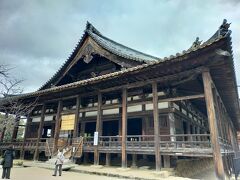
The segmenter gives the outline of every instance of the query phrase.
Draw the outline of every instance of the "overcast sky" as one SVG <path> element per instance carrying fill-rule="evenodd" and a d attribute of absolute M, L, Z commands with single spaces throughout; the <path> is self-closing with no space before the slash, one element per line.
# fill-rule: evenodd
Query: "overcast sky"
<path fill-rule="evenodd" d="M 238 84 L 240 85 L 240 0 L 130 0 L 43 0 L 0 0 L 0 64 L 6 64 L 15 68 L 11 71 L 11 75 L 25 80 L 22 85 L 25 92 L 35 91 L 53 76 L 68 57 L 81 37 L 85 28 L 86 21 L 90 21 L 102 34 L 116 41 L 133 48 L 162 58 L 189 48 L 197 36 L 204 41 L 214 34 L 225 17 L 231 24 L 234 59 Z"/>

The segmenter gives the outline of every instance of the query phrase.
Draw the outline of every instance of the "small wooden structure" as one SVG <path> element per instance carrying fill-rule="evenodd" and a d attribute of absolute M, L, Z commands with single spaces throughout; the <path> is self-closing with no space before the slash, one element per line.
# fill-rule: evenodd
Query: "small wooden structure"
<path fill-rule="evenodd" d="M 106 155 L 106 164 L 110 166 L 112 153 L 120 155 L 122 167 L 127 167 L 128 155 L 132 155 L 133 165 L 139 158 L 151 155 L 155 157 L 156 170 L 160 170 L 162 166 L 169 167 L 173 157 L 213 157 L 217 176 L 221 179 L 232 173 L 233 159 L 239 150 L 237 144 L 237 131 L 239 127 L 239 103 L 233 62 L 230 31 L 219 33 L 220 29 L 207 41 L 202 44 L 198 43 L 187 50 L 162 59 L 145 54 L 122 45 L 104 36 L 92 24 L 88 23 L 83 36 L 70 56 L 56 74 L 36 92 L 24 94 L 15 98 L 25 103 L 31 102 L 38 98 L 38 103 L 28 118 L 24 142 L 17 142 L 14 138 L 12 142 L 1 142 L 0 148 L 4 149 L 9 144 L 14 144 L 16 149 L 20 151 L 23 158 L 26 151 L 34 152 L 33 159 L 38 160 L 40 152 L 46 152 L 46 156 L 51 156 L 56 150 L 65 146 L 74 147 L 75 151 L 71 154 L 77 158 L 83 155 L 86 159 L 90 153 L 94 154 L 94 164 L 99 164 L 100 155 Z M 81 136 L 84 140 L 78 140 Z M 63 139 L 62 144 L 59 139 Z"/>

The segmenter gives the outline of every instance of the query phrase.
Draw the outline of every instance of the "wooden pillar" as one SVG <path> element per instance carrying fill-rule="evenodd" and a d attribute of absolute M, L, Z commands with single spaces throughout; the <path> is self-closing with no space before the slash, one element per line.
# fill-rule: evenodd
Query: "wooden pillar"
<path fill-rule="evenodd" d="M 217 125 L 218 132 L 218 136 L 222 138 L 223 139 L 225 139 L 224 134 L 225 136 L 224 129 L 226 129 L 225 125 L 224 124 L 224 117 L 222 113 L 223 110 L 221 104 L 219 102 L 219 98 L 218 98 L 216 93 L 213 90 L 213 99 L 215 104 L 216 112 L 220 112 L 218 113 L 216 113 Z"/>
<path fill-rule="evenodd" d="M 111 164 L 111 154 L 110 153 L 106 153 L 106 166 L 110 166 Z"/>
<path fill-rule="evenodd" d="M 232 126 L 231 125 L 231 121 L 228 128 L 229 128 L 229 129 L 231 140 L 231 144 L 234 152 L 234 156 L 237 157 L 237 153 L 239 150 L 239 149 L 236 137 L 234 134 L 234 132 L 232 128 L 234 127 Z"/>
<path fill-rule="evenodd" d="M 142 120 L 142 135 L 147 135 L 148 134 L 147 130 L 148 132 L 149 122 L 149 117 L 144 116 Z M 142 156 L 144 160 L 147 160 L 147 156 L 148 155 L 144 154 Z M 145 105 L 144 103 L 143 110 L 145 110 Z M 143 138 L 144 141 L 148 139 L 147 138 Z"/>
<path fill-rule="evenodd" d="M 54 138 L 55 130 L 55 125 L 53 121 L 51 124 L 51 138 Z"/>
<path fill-rule="evenodd" d="M 196 141 L 196 131 L 195 124 L 192 124 L 192 135 L 193 133 L 192 140 L 195 141 Z"/>
<path fill-rule="evenodd" d="M 170 156 L 165 155 L 163 156 L 164 164 L 164 168 L 170 168 Z"/>
<path fill-rule="evenodd" d="M 121 136 L 122 134 L 122 107 L 120 107 L 119 110 L 120 118 L 118 124 L 118 135 Z"/>
<path fill-rule="evenodd" d="M 73 138 L 79 137 L 78 136 L 78 130 L 79 116 L 79 112 L 81 101 L 80 97 L 79 95 L 76 99 L 76 104 L 75 119 L 74 125 Z"/>
<path fill-rule="evenodd" d="M 186 124 L 187 122 L 187 134 L 190 135 L 191 133 L 191 129 L 190 131 L 191 125 L 190 127 L 190 122 L 187 120 Z M 192 140 L 191 136 L 188 136 L 187 140 L 189 141 L 193 141 Z"/>
<path fill-rule="evenodd" d="M 158 97 L 157 88 L 157 84 L 155 81 L 152 85 L 153 101 L 153 109 L 154 125 L 154 134 L 155 150 L 155 159 L 156 167 L 156 171 L 160 171 L 161 167 L 161 163 L 160 148 L 160 139 L 159 134 L 160 136 L 159 122 L 158 105 Z"/>
<path fill-rule="evenodd" d="M 58 149 L 58 142 L 60 130 L 61 118 L 61 114 L 63 106 L 63 104 L 62 100 L 59 100 L 58 103 L 57 113 L 56 118 L 55 125 L 54 140 L 54 149 L 53 147 L 54 151 L 53 150 L 54 154 Z"/>
<path fill-rule="evenodd" d="M 12 141 L 16 141 L 17 137 L 18 131 L 19 122 L 21 117 L 20 116 L 16 116 L 15 120 L 14 125 L 12 136 Z"/>
<path fill-rule="evenodd" d="M 41 117 L 38 130 L 38 135 L 37 139 L 35 152 L 34 155 L 34 161 L 38 160 L 39 154 L 39 143 L 41 139 L 42 135 L 43 125 L 44 125 L 45 113 L 46 107 L 44 103 L 42 106 L 41 115 Z"/>
<path fill-rule="evenodd" d="M 6 131 L 6 127 L 3 127 L 3 129 L 1 133 L 0 141 L 1 143 L 4 139 L 5 131 Z"/>
<path fill-rule="evenodd" d="M 85 128 L 86 122 L 81 122 L 81 125 L 80 136 L 84 137 L 85 132 Z"/>
<path fill-rule="evenodd" d="M 6 130 L 6 127 L 3 127 L 3 131 L 2 132 L 0 141 L 2 142 L 4 139 L 5 134 Z M 8 112 L 5 112 L 5 120 L 7 120 L 8 116 Z"/>
<path fill-rule="evenodd" d="M 146 116 L 143 116 L 142 121 L 142 135 L 146 135 L 147 133 L 146 120 L 147 119 Z M 146 104 L 142 104 L 142 111 L 145 112 L 146 110 Z M 142 100 L 145 101 L 145 96 L 143 96 Z"/>
<path fill-rule="evenodd" d="M 98 136 L 102 136 L 102 95 L 99 91 L 98 96 L 98 101 L 97 116 L 96 128 L 96 132 L 98 132 Z M 99 163 L 99 156 L 98 145 L 95 145 L 94 148 L 94 165 L 98 165 Z"/>
<path fill-rule="evenodd" d="M 169 125 L 170 131 L 170 135 L 176 135 L 175 120 L 174 113 L 170 112 L 172 113 L 168 113 Z M 172 136 L 171 139 L 171 141 L 176 141 L 176 137 Z"/>
<path fill-rule="evenodd" d="M 201 127 L 197 126 L 197 134 L 199 135 L 200 133 L 200 128 Z M 202 137 L 198 136 L 197 137 L 197 141 L 201 141 L 201 138 Z"/>
<path fill-rule="evenodd" d="M 126 168 L 127 166 L 127 161 L 126 144 L 127 128 L 127 90 L 125 89 L 123 89 L 122 94 L 122 168 Z"/>
<path fill-rule="evenodd" d="M 213 152 L 213 157 L 215 166 L 215 170 L 216 174 L 219 179 L 225 179 L 225 175 L 222 157 L 221 152 L 220 144 L 219 143 L 217 126 L 216 119 L 216 115 L 214 103 L 212 88 L 212 80 L 209 71 L 204 71 L 202 74 L 204 89 L 204 91 L 206 103 L 208 118 L 210 133 L 212 146 Z"/>
<path fill-rule="evenodd" d="M 24 156 L 25 152 L 24 148 L 26 141 L 27 135 L 29 128 L 30 120 L 31 122 L 30 114 L 28 114 L 27 117 L 27 123 L 26 121 L 24 136 L 22 145 L 20 153 L 20 159 L 24 159 Z"/>

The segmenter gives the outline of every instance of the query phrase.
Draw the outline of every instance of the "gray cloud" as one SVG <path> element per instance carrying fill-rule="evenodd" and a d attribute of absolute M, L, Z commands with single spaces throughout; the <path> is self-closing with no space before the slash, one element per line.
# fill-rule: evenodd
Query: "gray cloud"
<path fill-rule="evenodd" d="M 240 16 L 240 3 L 236 0 L 218 0 L 212 1 L 204 0 L 200 1 L 180 0 L 164 0 L 160 1 L 156 0 L 109 1 L 85 0 L 78 1 L 70 0 L 43 0 L 39 1 L 35 0 L 12 0 L 11 2 L 7 0 L 0 0 L 0 62 L 14 66 L 12 73 L 18 77 L 25 79 L 23 85 L 26 92 L 32 91 L 36 90 L 54 74 L 64 62 L 70 54 L 77 42 L 82 36 L 87 19 L 91 22 L 105 35 L 119 42 L 131 47 L 156 56 L 162 57 L 171 55 L 188 48 L 198 35 L 202 40 L 206 40 L 214 33 L 225 18 L 232 23 L 231 27 L 233 40 L 233 47 L 238 84 L 240 84 L 240 64 L 239 60 L 240 54 L 240 37 L 236 35 L 240 30 L 240 26 L 239 22 Z"/>

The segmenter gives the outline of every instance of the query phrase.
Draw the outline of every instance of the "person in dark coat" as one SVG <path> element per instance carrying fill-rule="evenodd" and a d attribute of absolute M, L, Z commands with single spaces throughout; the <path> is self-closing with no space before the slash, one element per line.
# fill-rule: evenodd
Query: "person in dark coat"
<path fill-rule="evenodd" d="M 3 170 L 2 175 L 2 179 L 7 178 L 5 179 L 10 179 L 10 172 L 13 165 L 13 161 L 14 155 L 13 147 L 12 146 L 8 146 L 10 147 L 4 152 L 3 157 L 3 161 L 4 161 L 2 165 Z"/>

